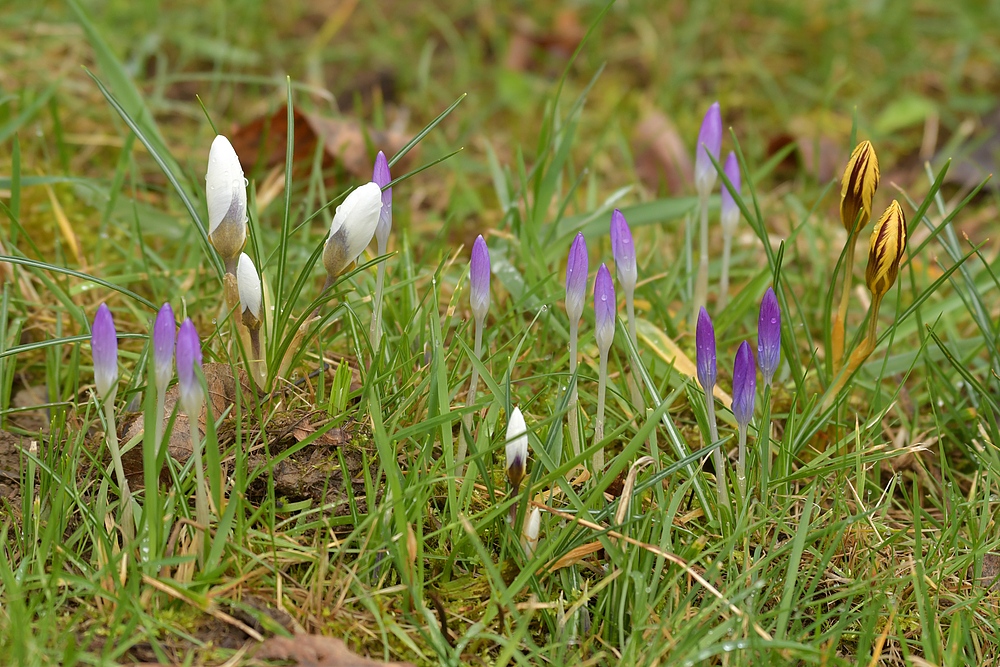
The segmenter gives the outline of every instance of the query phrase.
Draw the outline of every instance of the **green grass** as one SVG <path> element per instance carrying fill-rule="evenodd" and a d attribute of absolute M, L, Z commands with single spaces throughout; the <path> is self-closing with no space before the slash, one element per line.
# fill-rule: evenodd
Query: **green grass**
<path fill-rule="evenodd" d="M 17 464 L 0 472 L 0 662 L 7 664 L 234 664 L 257 648 L 237 621 L 267 636 L 283 632 L 279 608 L 305 631 L 343 638 L 358 654 L 419 664 L 993 664 L 1000 649 L 998 596 L 989 586 L 1000 542 L 994 519 L 1000 477 L 998 251 L 981 221 L 995 218 L 996 189 L 958 190 L 948 178 L 964 121 L 992 110 L 1000 53 L 995 8 L 977 3 L 683 3 L 573 4 L 557 10 L 456 3 L 358 3 L 342 15 L 319 15 L 312 3 L 133 3 L 68 0 L 65 4 L 16 2 L 0 19 L 0 445 L 16 441 Z M 154 498 L 138 490 L 140 542 L 122 549 L 102 518 L 121 514 L 90 363 L 89 326 L 99 302 L 109 303 L 122 336 L 117 421 L 155 420 L 148 330 L 157 306 L 165 300 L 199 327 L 213 382 L 247 367 L 222 304 L 221 264 L 207 242 L 203 171 L 212 136 L 284 108 L 333 116 L 328 88 L 342 113 L 363 122 L 368 160 L 377 152 L 376 132 L 406 124 L 406 160 L 394 164 L 394 224 L 387 258 L 367 258 L 323 296 L 318 260 L 334 207 L 359 178 L 315 155 L 271 170 L 243 162 L 250 184 L 250 252 L 267 285 L 268 395 L 236 390 L 212 411 L 206 434 L 209 488 L 217 511 L 203 568 L 183 540 L 194 517 L 194 469 L 167 456 L 169 478 Z M 766 408 L 760 391 L 749 439 L 750 498 L 726 507 L 717 506 L 712 447 L 735 451 L 735 424 L 728 405 L 718 404 L 721 443 L 709 443 L 705 399 L 672 350 L 695 357 L 683 231 L 697 204 L 692 191 L 643 180 L 632 133 L 651 108 L 667 114 L 691 155 L 702 113 L 717 98 L 727 127 L 723 150 L 739 150 L 744 182 L 729 304 L 713 312 L 722 243 L 715 198 L 709 303 L 718 336 L 720 388 L 731 391 L 731 360 L 743 338 L 754 344 L 759 298 L 773 283 L 782 308 L 782 364 Z M 846 239 L 837 212 L 840 174 L 855 136 L 872 139 L 884 169 L 875 212 L 900 199 L 911 237 L 897 282 L 882 304 L 877 349 L 826 411 L 823 395 L 834 379 L 827 326 Z M 563 310 L 565 255 L 577 230 L 589 239 L 591 273 L 612 258 L 607 223 L 621 206 L 635 235 L 639 266 L 637 350 L 620 319 L 609 365 L 605 475 L 578 479 L 592 453 L 598 360 L 590 307 L 581 326 L 579 374 L 568 376 L 568 321 Z M 481 362 L 473 354 L 467 254 L 479 232 L 490 243 L 493 288 Z M 518 405 L 530 428 L 528 479 L 515 499 L 503 476 L 506 417 Z M 377 261 L 388 266 L 382 347 L 374 360 L 368 335 Z M 472 409 L 468 464 L 461 479 L 454 460 L 473 366 L 483 378 Z M 584 453 L 572 457 L 565 411 L 570 382 L 578 382 Z M 527 558 L 517 529 L 534 504 L 543 507 L 538 550 Z M 847 345 L 864 331 L 863 272 L 856 268 Z M 539 38 L 522 68 L 506 60 L 528 18 Z M 936 122 L 944 148 L 925 171 L 917 152 Z M 766 416 L 774 423 L 769 479 L 757 479 Z M 152 480 L 151 430 L 127 443 Z M 276 377 L 288 349 L 296 356 L 289 378 Z M 322 312 L 299 341 L 294 337 L 317 304 Z M 640 383 L 644 405 L 633 405 L 627 375 Z M 571 14 L 583 42 L 564 39 Z M 372 72 L 381 72 L 382 91 L 371 95 Z M 187 429 L 176 410 L 167 429 Z"/>

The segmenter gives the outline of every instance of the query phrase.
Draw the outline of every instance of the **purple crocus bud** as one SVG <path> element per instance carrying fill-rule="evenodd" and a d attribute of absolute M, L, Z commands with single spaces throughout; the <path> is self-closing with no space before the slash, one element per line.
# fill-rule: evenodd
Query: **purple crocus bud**
<path fill-rule="evenodd" d="M 769 287 L 766 292 L 761 302 L 758 325 L 758 360 L 765 385 L 770 386 L 774 375 L 780 363 L 780 308 L 773 288 Z"/>
<path fill-rule="evenodd" d="M 634 292 L 637 279 L 637 268 L 635 252 L 631 233 L 625 217 L 620 210 L 615 209 L 612 215 L 610 231 L 612 249 L 616 267 L 617 276 L 627 295 Z"/>
<path fill-rule="evenodd" d="M 715 102 L 710 107 L 705 115 L 699 132 L 696 149 L 695 170 L 695 186 L 698 193 L 701 197 L 707 197 L 713 188 L 716 181 L 717 173 L 714 165 L 708 156 L 709 152 L 715 160 L 719 160 L 722 138 L 722 124 L 719 103 Z"/>
<path fill-rule="evenodd" d="M 117 389 L 118 373 L 118 348 L 116 331 L 111 313 L 106 304 L 102 303 L 99 307 L 92 325 L 91 345 L 96 388 L 99 396 L 106 400 L 113 400 Z"/>
<path fill-rule="evenodd" d="M 723 183 L 721 187 L 721 215 L 720 219 L 722 227 L 727 234 L 732 234 L 740 220 L 740 211 L 728 188 Z M 737 194 L 741 192 L 741 178 L 739 164 L 734 152 L 730 152 L 724 166 L 724 172 Z"/>
<path fill-rule="evenodd" d="M 613 341 L 615 329 L 616 301 L 615 289 L 610 273 L 605 264 L 601 264 L 595 280 L 594 293 L 595 321 L 595 338 L 601 353 L 606 353 L 610 348 Z"/>
<path fill-rule="evenodd" d="M 196 372 L 196 368 L 200 369 L 202 364 L 202 356 L 200 340 L 193 324 L 190 318 L 186 318 L 180 327 L 176 344 L 176 359 L 179 391 L 181 404 L 190 419 L 195 419 L 200 415 L 204 399 L 204 393 Z"/>
<path fill-rule="evenodd" d="M 589 268 L 587 246 L 583 233 L 578 233 L 571 246 L 568 256 L 566 275 L 566 310 L 571 322 L 578 323 L 583 313 L 587 278 Z"/>
<path fill-rule="evenodd" d="M 472 310 L 477 323 L 482 323 L 490 306 L 490 274 L 491 268 L 488 248 L 483 236 L 479 235 L 475 241 L 472 249 L 470 265 L 470 298 Z"/>
<path fill-rule="evenodd" d="M 746 428 L 752 417 L 755 405 L 756 379 L 756 366 L 751 348 L 747 341 L 742 341 L 735 358 L 733 374 L 733 392 L 732 409 L 735 419 L 741 428 Z"/>
<path fill-rule="evenodd" d="M 698 380 L 704 390 L 711 392 L 717 380 L 717 365 L 716 342 L 713 322 L 704 307 L 701 307 L 696 327 L 696 361 Z"/>
<path fill-rule="evenodd" d="M 375 162 L 372 180 L 381 188 L 383 188 L 381 195 L 381 210 L 375 233 L 380 254 L 384 253 L 391 228 L 392 212 L 391 208 L 392 200 L 392 188 L 385 188 L 392 180 L 387 160 L 383 152 L 379 150 Z"/>
<path fill-rule="evenodd" d="M 165 392 L 168 385 L 173 376 L 173 361 L 176 326 L 173 312 L 169 303 L 164 303 L 158 313 L 154 323 L 153 332 L 153 354 L 155 381 L 157 391 L 161 393 Z"/>

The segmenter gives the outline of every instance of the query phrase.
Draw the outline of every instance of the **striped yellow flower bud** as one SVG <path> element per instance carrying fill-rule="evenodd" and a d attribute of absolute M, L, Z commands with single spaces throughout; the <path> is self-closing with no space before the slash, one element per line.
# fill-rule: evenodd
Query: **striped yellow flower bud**
<path fill-rule="evenodd" d="M 871 142 L 866 140 L 857 145 L 851 155 L 843 176 L 840 211 L 842 223 L 850 235 L 855 231 L 855 223 L 859 213 L 862 212 L 856 228 L 862 229 L 871 218 L 872 202 L 880 180 L 880 176 L 878 160 Z"/>
<path fill-rule="evenodd" d="M 893 285 L 897 277 L 906 242 L 906 223 L 902 208 L 894 199 L 876 224 L 870 239 L 869 258 L 866 270 L 866 283 L 874 299 L 880 300 Z"/>

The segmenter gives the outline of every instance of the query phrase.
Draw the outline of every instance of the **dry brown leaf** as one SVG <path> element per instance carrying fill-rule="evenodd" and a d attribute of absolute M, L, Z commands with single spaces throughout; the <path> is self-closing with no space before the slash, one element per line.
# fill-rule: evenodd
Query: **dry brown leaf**
<path fill-rule="evenodd" d="M 350 651 L 342 640 L 335 638 L 309 634 L 298 634 L 291 638 L 275 636 L 268 639 L 260 647 L 254 656 L 259 659 L 293 660 L 295 667 L 371 667 L 376 666 L 387 667 L 413 667 L 412 663 L 404 662 L 383 662 L 360 656 Z"/>
<path fill-rule="evenodd" d="M 646 112 L 634 132 L 632 141 L 636 170 L 644 185 L 654 192 L 658 191 L 661 180 L 665 181 L 668 193 L 679 193 L 691 188 L 693 170 L 690 153 L 672 120 L 659 110 L 653 109 Z"/>
<path fill-rule="evenodd" d="M 598 541 L 594 541 L 579 546 L 569 551 L 553 563 L 545 568 L 547 572 L 553 572 L 559 569 L 564 568 L 579 562 L 588 555 L 595 553 L 603 548 L 602 543 Z"/>

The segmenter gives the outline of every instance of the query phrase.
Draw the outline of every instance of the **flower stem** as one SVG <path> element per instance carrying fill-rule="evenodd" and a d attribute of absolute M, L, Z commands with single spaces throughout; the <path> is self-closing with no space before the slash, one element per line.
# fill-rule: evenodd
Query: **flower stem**
<path fill-rule="evenodd" d="M 377 356 L 380 348 L 380 343 L 382 335 L 382 322 L 383 292 L 386 269 L 385 261 L 379 263 L 377 271 L 377 276 L 375 296 L 375 301 L 373 307 L 373 315 L 371 325 L 370 336 L 373 352 L 373 356 Z M 386 249 L 382 243 L 378 243 L 378 255 L 381 256 L 385 254 Z"/>
<path fill-rule="evenodd" d="M 713 450 L 713 456 L 720 509 L 729 505 L 728 493 L 727 474 L 724 455 L 720 445 Z M 713 444 L 718 442 L 719 436 L 712 389 L 708 387 L 705 391 L 706 406 L 711 440 Z"/>
<path fill-rule="evenodd" d="M 579 426 L 577 409 L 578 399 L 577 379 L 574 377 L 577 371 L 578 363 L 577 353 L 578 335 L 578 322 L 571 322 L 569 335 L 570 339 L 569 348 L 569 367 L 571 387 L 568 408 L 568 416 L 572 453 L 574 458 L 580 454 L 580 447 Z"/>
<path fill-rule="evenodd" d="M 738 450 L 737 473 L 737 479 L 741 498 L 744 503 L 746 499 L 746 471 L 745 467 L 746 451 L 747 429 L 747 425 L 739 425 L 738 430 Z"/>
<path fill-rule="evenodd" d="M 124 474 L 117 432 L 114 409 L 114 400 L 116 391 L 112 391 L 105 399 L 104 404 L 105 417 L 107 424 L 106 436 L 119 486 L 120 499 L 122 511 L 120 520 L 124 541 L 128 542 L 134 539 L 135 533 L 135 528 L 132 509 L 132 498 L 128 482 Z"/>
<path fill-rule="evenodd" d="M 196 520 L 199 525 L 199 529 L 195 535 L 195 549 L 198 558 L 199 566 L 204 567 L 205 560 L 204 553 L 205 534 L 208 529 L 210 520 L 209 513 L 207 490 L 202 460 L 202 454 L 203 444 L 200 439 L 197 424 L 197 417 L 189 417 L 189 423 L 192 448 L 193 465 L 196 473 Z"/>
<path fill-rule="evenodd" d="M 833 320 L 831 334 L 831 343 L 834 373 L 842 367 L 844 360 L 844 342 L 846 334 L 846 319 L 853 274 L 856 242 L 857 238 L 856 234 L 851 234 L 847 242 L 847 251 L 844 269 L 842 293 L 837 313 Z"/>
<path fill-rule="evenodd" d="M 877 322 L 882 296 L 875 294 L 869 310 L 869 318 L 867 334 L 860 346 L 852 352 L 845 367 L 840 370 L 833 385 L 828 389 L 822 406 L 824 411 L 828 409 L 842 389 L 847 380 L 870 355 L 874 350 L 877 340 Z"/>
<path fill-rule="evenodd" d="M 699 245 L 700 253 L 698 270 L 694 293 L 692 322 L 697 321 L 697 317 L 701 307 L 705 306 L 707 298 L 708 274 L 708 237 L 709 233 L 708 220 L 708 193 L 699 196 L 700 222 L 700 228 Z"/>
<path fill-rule="evenodd" d="M 602 350 L 600 355 L 599 383 L 597 417 L 595 424 L 595 430 L 594 441 L 595 445 L 601 442 L 604 438 L 605 422 L 605 410 L 607 375 L 608 350 Z M 593 469 L 595 477 L 603 472 L 604 464 L 604 449 L 602 445 L 596 451 L 593 458 Z"/>
<path fill-rule="evenodd" d="M 761 422 L 762 430 L 758 430 L 758 445 L 757 449 L 760 460 L 760 498 L 762 502 L 766 502 L 769 481 L 770 465 L 771 428 L 772 424 L 771 414 L 770 385 L 765 385 L 763 398 L 764 416 Z"/>
<path fill-rule="evenodd" d="M 723 251 L 718 302 L 718 309 L 720 310 L 725 307 L 728 301 L 729 291 L 729 273 L 731 258 L 732 235 L 728 232 L 724 232 L 723 243 Z"/>
<path fill-rule="evenodd" d="M 639 363 L 638 356 L 638 349 L 635 318 L 634 299 L 634 295 L 631 290 L 626 290 L 626 307 L 627 311 L 629 336 L 636 351 L 636 356 L 632 358 L 628 379 L 633 406 L 637 412 L 641 412 L 644 408 L 642 394 L 636 376 L 635 370 Z"/>
<path fill-rule="evenodd" d="M 465 426 L 460 435 L 456 458 L 457 476 L 463 478 L 464 470 L 464 461 L 467 451 L 466 431 L 471 432 L 473 416 L 471 412 L 466 414 L 463 419 Z M 479 379 L 478 367 L 473 365 L 470 381 L 470 386 L 466 400 L 467 407 L 472 406 L 475 402 Z M 483 322 L 477 319 L 474 324 L 475 334 L 474 353 L 477 359 L 481 359 L 482 349 Z"/>

